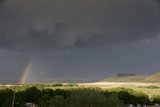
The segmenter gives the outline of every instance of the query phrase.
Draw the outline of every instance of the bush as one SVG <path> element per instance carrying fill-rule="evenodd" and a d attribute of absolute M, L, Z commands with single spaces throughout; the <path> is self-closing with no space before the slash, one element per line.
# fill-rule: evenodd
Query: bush
<path fill-rule="evenodd" d="M 152 89 L 156 89 L 160 88 L 159 86 L 151 85 L 146 87 L 146 88 Z"/>
<path fill-rule="evenodd" d="M 69 96 L 71 92 L 71 90 L 60 89 L 56 89 L 54 92 L 54 95 L 57 96 L 63 96 L 65 98 L 69 97 Z"/>
<path fill-rule="evenodd" d="M 13 98 L 14 92 L 13 91 L 9 89 L 4 89 L 6 90 L 0 90 L 0 107 L 11 107 L 12 105 Z"/>
<path fill-rule="evenodd" d="M 132 104 L 136 105 L 137 103 L 142 104 L 150 104 L 151 101 L 149 100 L 149 96 L 141 92 L 138 92 L 131 89 L 117 88 L 113 88 L 115 89 L 110 89 L 105 92 L 104 91 L 105 95 L 116 94 L 117 94 L 120 100 L 124 101 L 124 104 Z"/>
<path fill-rule="evenodd" d="M 128 93 L 130 92 L 124 91 L 120 91 L 119 93 L 118 91 L 118 96 L 120 100 L 124 101 L 124 104 L 135 104 L 137 102 L 134 102 L 134 101 L 136 97 L 134 95 L 130 94 Z"/>
<path fill-rule="evenodd" d="M 155 95 L 152 97 L 153 103 L 157 103 L 160 104 L 160 96 L 159 95 Z"/>
<path fill-rule="evenodd" d="M 98 90 L 88 89 L 80 89 L 78 90 L 77 90 L 72 93 L 71 93 L 70 97 L 67 97 L 66 99 L 62 96 L 56 96 L 52 99 L 50 101 L 50 107 L 123 107 L 123 102 L 119 100 L 117 96 L 116 95 L 112 95 L 108 97 L 107 97 L 103 94 L 102 93 L 97 91 Z"/>
<path fill-rule="evenodd" d="M 134 103 L 145 104 L 150 104 L 151 102 L 148 95 L 145 94 L 141 92 L 135 92 L 134 95 L 136 98 L 134 101 Z"/>
<path fill-rule="evenodd" d="M 67 86 L 65 87 L 78 87 L 78 84 L 74 83 L 70 83 L 65 85 Z"/>
<path fill-rule="evenodd" d="M 25 99 L 26 102 L 29 102 L 37 104 L 40 100 L 41 96 L 41 91 L 39 90 L 35 87 L 30 87 L 32 88 L 29 88 L 24 91 Z"/>
<path fill-rule="evenodd" d="M 16 92 L 15 104 L 16 104 L 18 103 L 19 104 L 14 106 L 19 107 L 24 107 L 24 105 L 27 101 L 28 102 L 34 103 L 38 105 L 38 107 L 49 107 L 47 106 L 54 107 L 123 107 L 123 104 L 127 105 L 128 104 L 132 104 L 136 105 L 137 103 L 142 104 L 149 104 L 152 102 L 148 99 L 150 98 L 145 94 L 141 92 L 137 92 L 130 89 L 118 88 L 112 89 L 102 90 L 98 88 L 82 88 L 62 89 L 58 89 L 54 90 L 50 89 L 44 89 L 40 90 L 35 87 L 30 87 L 32 88 L 28 88 L 25 90 Z M 14 92 L 12 90 L 6 89 L 4 90 L 0 90 L 0 107 L 11 107 Z M 154 103 L 160 103 L 160 96 L 155 96 L 152 98 Z"/>
<path fill-rule="evenodd" d="M 50 103 L 49 107 L 70 107 L 65 105 L 67 105 L 66 102 L 66 101 L 63 96 L 56 96 L 50 100 L 49 103 Z"/>
<path fill-rule="evenodd" d="M 53 83 L 52 86 L 55 87 L 62 87 L 64 85 L 61 83 Z"/>
<path fill-rule="evenodd" d="M 25 92 L 23 91 L 19 91 L 16 93 L 15 100 L 16 107 L 18 103 L 18 107 L 24 107 L 26 100 Z"/>
<path fill-rule="evenodd" d="M 48 101 L 52 98 L 54 97 L 52 96 L 55 96 L 54 90 L 50 89 L 45 89 L 41 91 L 41 96 L 39 104 L 38 102 L 38 107 L 48 107 L 49 106 L 49 102 Z"/>

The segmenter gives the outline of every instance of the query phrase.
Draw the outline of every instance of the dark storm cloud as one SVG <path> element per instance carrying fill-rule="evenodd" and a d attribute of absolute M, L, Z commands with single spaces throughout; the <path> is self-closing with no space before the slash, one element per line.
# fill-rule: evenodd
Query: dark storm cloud
<path fill-rule="evenodd" d="M 0 4 L 2 4 L 4 1 L 5 0 L 0 0 Z"/>
<path fill-rule="evenodd" d="M 3 5 L 4 0 L 0 0 L 0 8 L 1 10 L 1 6 Z"/>
<path fill-rule="evenodd" d="M 148 39 L 155 37 L 158 35 L 160 27 L 160 11 L 159 0 L 99 0 L 84 0 L 86 1 L 78 0 L 23 0 L 6 0 L 0 12 L 0 47 L 5 49 L 20 50 L 51 50 L 56 48 L 73 47 L 83 47 L 104 45 L 141 40 Z"/>

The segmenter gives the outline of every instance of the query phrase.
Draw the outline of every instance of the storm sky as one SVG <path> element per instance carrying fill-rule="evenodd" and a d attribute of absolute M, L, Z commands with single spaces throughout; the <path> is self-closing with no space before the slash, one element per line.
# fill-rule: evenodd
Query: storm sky
<path fill-rule="evenodd" d="M 96 81 L 113 74 L 120 73 L 130 73 L 149 74 L 155 72 L 160 71 L 160 1 L 158 0 L 0 0 L 0 81 L 4 82 L 9 81 L 18 81 L 26 64 L 30 60 L 30 65 L 28 77 L 27 76 L 28 81 Z"/>

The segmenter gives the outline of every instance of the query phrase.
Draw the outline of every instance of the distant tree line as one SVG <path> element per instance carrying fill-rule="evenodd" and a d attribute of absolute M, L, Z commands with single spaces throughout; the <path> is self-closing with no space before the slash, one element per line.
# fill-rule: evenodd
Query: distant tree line
<path fill-rule="evenodd" d="M 124 107 L 124 105 L 132 104 L 136 105 L 137 104 L 147 105 L 151 105 L 154 103 L 160 103 L 160 96 L 154 96 L 151 101 L 148 96 L 143 93 L 134 91 L 130 89 L 116 88 L 118 89 L 110 89 L 104 90 L 97 88 L 85 88 L 65 89 L 54 89 L 56 90 L 50 89 L 44 89 L 40 90 L 35 87 L 31 87 L 21 91 L 17 91 L 15 97 L 15 107 L 24 107 L 25 103 L 28 102 L 36 104 L 39 107 Z M 10 89 L 3 89 L 5 90 L 0 90 L 0 107 L 11 107 L 14 93 L 14 91 Z"/>

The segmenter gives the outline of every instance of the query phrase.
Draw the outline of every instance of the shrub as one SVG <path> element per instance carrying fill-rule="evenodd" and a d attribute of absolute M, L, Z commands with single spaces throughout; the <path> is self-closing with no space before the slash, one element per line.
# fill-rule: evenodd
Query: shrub
<path fill-rule="evenodd" d="M 132 104 L 136 105 L 137 103 L 142 104 L 150 104 L 149 96 L 141 92 L 138 92 L 131 89 L 119 88 L 113 88 L 115 89 L 110 89 L 105 92 L 104 91 L 105 95 L 116 94 L 117 94 L 120 100 L 124 101 L 124 104 Z"/>
<path fill-rule="evenodd" d="M 66 105 L 66 101 L 63 96 L 56 96 L 50 100 L 49 103 L 50 103 L 49 107 L 69 107 L 67 106 Z"/>
<path fill-rule="evenodd" d="M 47 102 L 42 100 L 38 103 L 38 107 L 48 107 L 49 106 L 49 102 Z"/>
<path fill-rule="evenodd" d="M 77 107 L 75 106 L 80 107 L 91 107 L 89 106 L 97 107 L 97 105 L 102 106 L 100 107 L 105 107 L 106 103 L 106 97 L 102 94 L 94 90 L 88 89 L 82 89 L 78 90 L 72 93 L 70 98 L 69 99 L 69 103 L 70 107 Z"/>
<path fill-rule="evenodd" d="M 39 104 L 38 102 L 38 107 L 48 107 L 49 106 L 49 102 L 48 102 L 52 97 L 53 99 L 53 97 L 55 94 L 53 90 L 51 89 L 43 89 L 41 92 L 41 98 Z"/>
<path fill-rule="evenodd" d="M 16 92 L 15 104 L 16 104 L 18 103 L 19 104 L 14 106 L 19 107 L 24 107 L 24 105 L 27 101 L 28 102 L 34 103 L 38 105 L 38 107 L 49 107 L 47 106 L 54 107 L 123 107 L 123 102 L 125 105 L 133 103 L 135 106 L 137 103 L 142 104 L 150 104 L 151 101 L 150 101 L 148 96 L 145 94 L 141 92 L 137 92 L 130 89 L 118 88 L 112 89 L 102 90 L 98 88 L 82 88 L 62 89 L 58 89 L 54 90 L 50 89 L 46 89 L 40 90 L 35 87 L 30 87 L 32 88 L 28 88 L 25 90 Z M 14 91 L 7 89 L 4 90 L 0 90 L 0 107 L 11 107 Z M 154 103 L 160 103 L 160 96 L 155 96 L 152 98 Z"/>
<path fill-rule="evenodd" d="M 19 106 L 17 107 L 24 107 L 26 100 L 25 92 L 23 91 L 19 91 L 16 93 L 15 100 L 15 104 Z"/>
<path fill-rule="evenodd" d="M 150 104 L 149 96 L 141 92 L 135 92 L 134 94 L 136 98 L 134 101 L 136 102 L 134 103 L 145 104 Z"/>
<path fill-rule="evenodd" d="M 78 87 L 78 84 L 74 83 L 70 83 L 65 85 L 67 86 L 65 87 Z"/>
<path fill-rule="evenodd" d="M 71 91 L 63 89 L 57 89 L 54 91 L 54 95 L 57 96 L 63 96 L 65 98 L 69 97 L 69 96 L 71 92 Z"/>
<path fill-rule="evenodd" d="M 36 87 L 32 87 L 27 89 L 24 91 L 25 98 L 27 103 L 28 102 L 35 103 L 37 104 L 39 101 L 41 97 L 40 95 L 41 95 L 40 89 L 39 91 Z"/>
<path fill-rule="evenodd" d="M 66 99 L 62 96 L 56 96 L 52 99 L 50 101 L 50 106 L 48 107 L 123 107 L 123 105 L 122 101 L 120 101 L 116 95 L 112 95 L 108 97 L 107 97 L 103 94 L 97 91 L 98 90 L 84 89 L 80 89 L 78 90 L 77 90 L 72 93 L 71 93 L 70 97 L 67 97 Z"/>
<path fill-rule="evenodd" d="M 120 100 L 124 101 L 124 104 L 134 104 L 135 102 L 134 101 L 136 97 L 134 95 L 130 94 L 128 93 L 130 92 L 124 91 L 120 91 L 119 93 L 118 91 L 118 96 Z"/>
<path fill-rule="evenodd" d="M 0 90 L 0 107 L 11 107 L 12 105 L 13 98 L 14 92 L 13 91 L 9 89 L 4 89 L 6 90 Z"/>
<path fill-rule="evenodd" d="M 156 89 L 160 88 L 159 86 L 151 85 L 149 86 L 148 86 L 145 88 Z"/>
<path fill-rule="evenodd" d="M 62 87 L 64 85 L 61 83 L 53 83 L 52 86 L 55 87 Z"/>
<path fill-rule="evenodd" d="M 160 96 L 159 95 L 155 95 L 152 97 L 153 103 L 157 103 L 160 104 Z"/>

